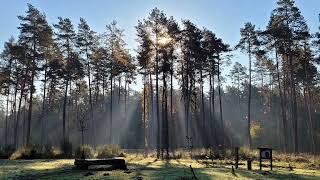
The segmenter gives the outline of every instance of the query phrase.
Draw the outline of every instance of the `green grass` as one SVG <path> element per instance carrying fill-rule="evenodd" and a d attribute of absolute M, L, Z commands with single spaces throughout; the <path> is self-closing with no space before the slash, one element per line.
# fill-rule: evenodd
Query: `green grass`
<path fill-rule="evenodd" d="M 198 179 L 320 179 L 320 172 L 319 167 L 315 168 L 311 168 L 305 164 L 296 162 L 292 166 L 294 167 L 293 171 L 289 171 L 288 163 L 284 162 L 274 162 L 275 167 L 273 171 L 266 172 L 258 170 L 258 162 L 255 161 L 253 165 L 253 171 L 249 171 L 245 170 L 246 165 L 241 165 L 239 170 L 235 170 L 235 174 L 232 173 L 231 168 L 230 161 L 225 160 L 219 161 L 214 161 L 214 166 L 211 161 L 200 161 L 188 159 L 181 159 L 165 161 L 155 159 L 151 157 L 145 158 L 140 154 L 131 154 L 125 158 L 130 170 L 126 172 L 118 170 L 112 171 L 108 171 L 104 168 L 97 168 L 86 170 L 78 170 L 73 168 L 74 159 L 50 160 L 0 160 L 0 179 L 138 179 L 139 176 L 145 179 L 192 179 L 193 176 L 190 170 L 189 165 L 193 167 L 196 175 Z M 84 176 L 87 172 L 91 172 L 95 175 L 88 176 Z M 264 167 L 264 170 L 269 170 L 269 167 Z"/>

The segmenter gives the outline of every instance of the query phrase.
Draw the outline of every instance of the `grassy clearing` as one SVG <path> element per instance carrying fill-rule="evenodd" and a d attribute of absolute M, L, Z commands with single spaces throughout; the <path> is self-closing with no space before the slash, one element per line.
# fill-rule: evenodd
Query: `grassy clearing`
<path fill-rule="evenodd" d="M 289 171 L 289 168 L 285 168 L 288 164 L 281 162 L 275 162 L 276 167 L 274 171 L 268 172 L 258 170 L 258 162 L 254 162 L 253 167 L 253 171 L 249 171 L 245 170 L 245 165 L 240 165 L 240 169 L 233 174 L 231 170 L 230 161 L 224 160 L 218 161 L 220 160 L 214 161 L 214 165 L 209 161 L 185 159 L 179 159 L 166 161 L 158 160 L 152 157 L 145 158 L 140 154 L 130 154 L 125 158 L 128 164 L 129 171 L 109 171 L 105 168 L 97 167 L 87 170 L 79 170 L 73 169 L 74 159 L 48 160 L 0 160 L 0 179 L 67 179 L 140 179 L 192 179 L 193 176 L 190 170 L 189 165 L 193 166 L 196 176 L 200 179 L 230 179 L 234 178 L 239 179 L 320 179 L 320 172 L 319 168 L 300 169 L 307 166 L 305 164 L 297 162 L 293 165 L 294 167 L 293 171 Z M 92 172 L 94 175 L 85 176 L 88 172 Z M 269 168 L 264 167 L 266 171 Z"/>

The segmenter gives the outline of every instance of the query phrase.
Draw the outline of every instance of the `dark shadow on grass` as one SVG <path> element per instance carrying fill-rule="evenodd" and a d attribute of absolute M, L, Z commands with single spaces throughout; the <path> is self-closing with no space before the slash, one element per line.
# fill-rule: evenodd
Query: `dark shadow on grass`
<path fill-rule="evenodd" d="M 149 167 L 150 166 L 154 163 L 158 161 L 158 159 L 155 159 L 155 160 L 148 162 L 144 165 L 135 164 L 133 163 L 129 160 L 128 159 L 127 165 L 129 170 L 130 170 L 136 171 L 136 176 L 139 177 L 143 175 L 142 171 L 155 171 L 156 169 L 157 168 Z"/>
<path fill-rule="evenodd" d="M 316 176 L 308 175 L 294 174 L 294 172 L 290 171 L 290 172 L 288 171 L 287 170 L 288 174 L 284 174 L 286 171 L 266 171 L 254 170 L 250 171 L 243 169 L 237 169 L 239 170 L 235 170 L 235 175 L 240 176 L 247 179 L 251 178 L 252 179 L 299 179 L 304 180 L 317 179 L 317 177 Z M 224 170 L 223 168 L 219 171 L 227 173 L 231 171 L 230 170 L 226 168 Z"/>
<path fill-rule="evenodd" d="M 193 175 L 189 166 L 187 165 L 182 164 L 178 159 L 173 159 L 171 160 L 162 160 L 165 162 L 158 168 L 152 168 L 147 166 L 146 164 L 144 168 L 151 168 L 149 172 L 145 174 L 140 171 L 140 173 L 137 173 L 137 176 L 142 177 L 147 177 L 147 176 L 143 176 L 147 174 L 150 178 L 165 179 L 189 180 L 194 179 Z M 210 176 L 195 168 L 194 170 L 197 178 L 202 180 L 203 179 L 210 179 Z M 178 165 L 170 163 L 173 161 L 177 161 Z"/>

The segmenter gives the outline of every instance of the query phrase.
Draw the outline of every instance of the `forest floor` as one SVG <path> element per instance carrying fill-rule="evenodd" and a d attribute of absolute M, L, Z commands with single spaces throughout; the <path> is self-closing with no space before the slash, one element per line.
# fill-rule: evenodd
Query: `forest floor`
<path fill-rule="evenodd" d="M 241 162 L 240 168 L 233 173 L 231 169 L 232 160 L 223 160 L 211 161 L 185 159 L 163 160 L 157 160 L 151 157 L 145 158 L 140 154 L 130 154 L 125 158 L 129 170 L 125 171 L 121 170 L 115 170 L 111 171 L 104 167 L 90 167 L 89 170 L 79 170 L 74 168 L 74 159 L 64 159 L 54 160 L 50 159 L 46 160 L 0 160 L 0 179 L 17 179 L 21 180 L 26 179 L 135 179 L 139 180 L 146 179 L 179 179 L 186 180 L 195 178 L 190 168 L 190 164 L 194 170 L 195 176 L 199 179 L 240 179 L 301 179 L 305 180 L 310 179 L 320 179 L 320 164 L 312 165 L 296 162 L 290 163 L 291 170 L 287 162 L 274 162 L 274 170 L 269 172 L 269 167 L 263 167 L 263 171 L 259 171 L 258 162 L 253 161 L 253 171 L 248 171 L 244 162 Z M 269 162 L 264 162 L 266 166 Z"/>

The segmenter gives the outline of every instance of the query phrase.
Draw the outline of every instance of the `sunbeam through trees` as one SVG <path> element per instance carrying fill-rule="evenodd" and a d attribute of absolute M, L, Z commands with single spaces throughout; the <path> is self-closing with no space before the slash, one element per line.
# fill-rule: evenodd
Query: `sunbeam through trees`
<path fill-rule="evenodd" d="M 27 4 L 25 14 L 18 16 L 18 36 L 12 36 L 5 42 L 0 58 L 0 149 L 11 151 L 36 146 L 40 153 L 54 147 L 60 148 L 61 157 L 68 158 L 74 157 L 73 150 L 77 149 L 77 156 L 81 157 L 92 151 L 98 150 L 89 157 L 109 157 L 108 153 L 119 148 L 132 152 L 142 152 L 146 159 L 152 153 L 158 159 L 177 158 L 176 152 L 184 151 L 193 159 L 202 148 L 209 159 L 222 158 L 229 155 L 223 153 L 238 147 L 245 147 L 252 150 L 261 147 L 273 148 L 276 152 L 297 154 L 304 153 L 318 155 L 320 151 L 320 109 L 319 66 L 320 32 L 311 32 L 306 21 L 294 0 L 278 0 L 264 28 L 258 27 L 252 22 L 243 22 L 242 29 L 233 29 L 234 33 L 240 35 L 237 44 L 231 44 L 217 35 L 214 28 L 203 27 L 188 19 L 178 20 L 156 6 L 133 26 L 136 36 L 125 38 L 126 32 L 117 21 L 105 22 L 103 32 L 97 32 L 90 26 L 90 22 L 80 16 L 78 25 L 67 17 L 58 17 L 52 22 L 48 22 L 47 14 L 31 4 Z M 129 49 L 127 38 L 135 40 L 136 47 Z M 242 53 L 248 59 L 239 62 L 238 55 Z"/>

